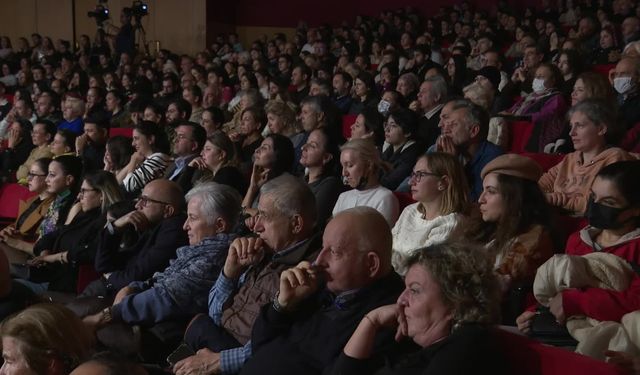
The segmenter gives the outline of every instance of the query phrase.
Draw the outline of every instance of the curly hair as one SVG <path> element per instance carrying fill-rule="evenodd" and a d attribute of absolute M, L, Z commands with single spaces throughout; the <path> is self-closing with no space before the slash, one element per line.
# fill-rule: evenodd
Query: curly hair
<path fill-rule="evenodd" d="M 466 323 L 479 323 L 490 324 L 499 321 L 501 292 L 492 265 L 481 248 L 477 248 L 461 241 L 450 241 L 416 250 L 407 261 L 407 269 L 415 265 L 419 265 L 428 271 L 436 282 L 440 286 L 443 302 L 451 309 L 453 317 L 453 330 Z"/>

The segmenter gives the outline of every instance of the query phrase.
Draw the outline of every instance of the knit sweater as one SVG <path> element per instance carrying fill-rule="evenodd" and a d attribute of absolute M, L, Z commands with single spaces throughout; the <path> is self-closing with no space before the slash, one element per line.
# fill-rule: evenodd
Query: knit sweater
<path fill-rule="evenodd" d="M 455 213 L 439 216 L 431 220 L 424 219 L 420 208 L 420 203 L 415 203 L 408 206 L 404 209 L 392 230 L 393 240 L 393 244 L 392 263 L 397 272 L 402 275 L 407 272 L 404 264 L 407 258 L 411 256 L 415 250 L 427 246 L 444 242 L 448 237 L 458 222 L 460 215 Z"/>
<path fill-rule="evenodd" d="M 590 188 L 598 172 L 604 167 L 617 161 L 632 160 L 632 156 L 622 149 L 614 147 L 607 149 L 596 156 L 587 164 L 583 163 L 582 152 L 578 151 L 569 154 L 557 165 L 552 168 L 540 178 L 539 183 L 540 188 L 546 193 L 552 193 L 554 201 L 559 203 L 558 206 L 567 210 L 574 214 L 580 215 L 585 212 Z"/>
<path fill-rule="evenodd" d="M 334 216 L 340 212 L 355 207 L 362 206 L 366 206 L 374 208 L 384 216 L 390 226 L 393 226 L 398 217 L 399 211 L 399 204 L 397 199 L 390 190 L 382 186 L 378 186 L 370 189 L 364 190 L 353 189 L 340 194 L 336 203 L 333 209 Z"/>

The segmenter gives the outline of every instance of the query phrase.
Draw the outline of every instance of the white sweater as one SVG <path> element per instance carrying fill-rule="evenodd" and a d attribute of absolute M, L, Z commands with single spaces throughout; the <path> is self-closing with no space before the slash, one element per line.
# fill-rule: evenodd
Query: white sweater
<path fill-rule="evenodd" d="M 340 194 L 333 210 L 333 215 L 348 209 L 359 206 L 366 206 L 374 208 L 383 215 L 392 228 L 398 217 L 399 211 L 399 204 L 397 199 L 391 191 L 383 186 L 379 186 L 374 188 L 362 191 L 361 190 L 353 189 Z"/>
<path fill-rule="evenodd" d="M 408 257 L 412 255 L 414 250 L 443 242 L 448 239 L 449 235 L 456 225 L 460 217 L 459 213 L 453 213 L 437 217 L 431 220 L 426 220 L 422 218 L 422 214 L 418 209 L 419 203 L 414 203 L 405 208 L 399 218 L 392 230 L 393 240 L 392 264 L 397 272 L 403 276 L 406 271 L 404 263 Z"/>

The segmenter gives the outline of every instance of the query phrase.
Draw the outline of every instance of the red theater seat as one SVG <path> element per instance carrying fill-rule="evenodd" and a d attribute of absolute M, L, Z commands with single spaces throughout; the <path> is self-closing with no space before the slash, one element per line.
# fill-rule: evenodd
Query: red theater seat
<path fill-rule="evenodd" d="M 110 137 L 119 136 L 124 136 L 130 138 L 132 138 L 133 128 L 111 128 L 109 131 L 109 135 Z"/>
<path fill-rule="evenodd" d="M 25 201 L 35 195 L 35 194 L 31 192 L 25 187 L 15 183 L 5 184 L 0 188 L 0 218 L 7 219 L 14 219 L 18 216 L 19 201 Z"/>
<path fill-rule="evenodd" d="M 357 117 L 357 115 L 344 115 L 342 118 L 342 134 L 345 139 L 349 139 L 351 136 L 351 126 L 355 121 Z"/>
<path fill-rule="evenodd" d="M 525 152 L 521 154 L 530 158 L 537 162 L 542 167 L 544 172 L 548 171 L 551 168 L 559 163 L 564 159 L 565 155 L 561 154 L 555 154 L 533 153 L 529 153 Z"/>
<path fill-rule="evenodd" d="M 591 68 L 593 72 L 603 75 L 604 77 L 608 79 L 610 71 L 615 68 L 616 64 L 602 64 L 598 65 L 595 65 Z"/>
<path fill-rule="evenodd" d="M 403 192 L 394 192 L 394 194 L 398 200 L 399 204 L 400 212 L 409 205 L 415 203 L 416 201 L 412 199 L 411 193 Z"/>
<path fill-rule="evenodd" d="M 525 148 L 533 131 L 534 125 L 531 121 L 508 121 L 509 127 L 509 143 L 510 145 L 509 152 L 514 153 L 521 153 L 525 152 Z"/>
<path fill-rule="evenodd" d="M 513 374 L 524 375 L 617 375 L 627 374 L 623 370 L 615 366 L 568 350 L 546 345 L 524 336 L 517 335 L 497 328 L 496 333 L 499 338 L 502 349 L 506 354 Z"/>

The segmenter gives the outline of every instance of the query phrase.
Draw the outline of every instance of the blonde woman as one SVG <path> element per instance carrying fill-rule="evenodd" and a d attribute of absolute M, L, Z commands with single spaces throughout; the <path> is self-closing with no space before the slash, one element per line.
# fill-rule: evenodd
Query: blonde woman
<path fill-rule="evenodd" d="M 448 239 L 450 234 L 467 208 L 468 202 L 469 190 L 463 167 L 456 157 L 449 154 L 436 152 L 421 156 L 416 163 L 410 178 L 411 197 L 417 202 L 408 206 L 404 209 L 392 230 L 393 240 L 393 247 L 392 264 L 398 273 L 404 274 L 406 259 L 412 255 L 416 249 L 443 242 Z"/>
<path fill-rule="evenodd" d="M 342 166 L 343 183 L 353 189 L 343 193 L 339 196 L 333 211 L 334 216 L 338 213 L 347 209 L 359 206 L 368 206 L 374 208 L 380 212 L 392 227 L 396 221 L 399 213 L 399 204 L 397 199 L 390 190 L 381 185 L 379 177 L 384 166 L 377 149 L 371 141 L 366 139 L 353 139 L 341 147 L 340 161 Z"/>

